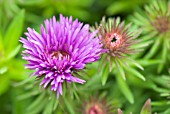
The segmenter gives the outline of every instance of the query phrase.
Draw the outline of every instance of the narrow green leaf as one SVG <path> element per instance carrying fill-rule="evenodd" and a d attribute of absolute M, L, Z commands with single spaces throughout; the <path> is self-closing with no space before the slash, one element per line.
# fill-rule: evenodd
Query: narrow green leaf
<path fill-rule="evenodd" d="M 32 71 L 27 70 L 29 69 L 24 69 L 23 63 L 24 65 L 25 63 L 25 61 L 20 59 L 17 60 L 16 58 L 15 61 L 11 60 L 9 66 L 8 64 L 9 68 L 9 71 L 11 72 L 7 72 L 9 77 L 11 78 L 9 79 L 16 80 L 20 81 L 25 79 L 28 78 L 28 72 L 30 75 Z"/>
<path fill-rule="evenodd" d="M 76 90 L 74 89 L 73 88 L 73 93 L 76 99 L 76 100 L 80 101 L 80 99 Z"/>
<path fill-rule="evenodd" d="M 90 18 L 90 13 L 87 11 L 81 8 L 77 7 L 78 8 L 73 7 L 71 8 L 67 11 L 70 15 L 71 12 L 72 14 L 73 15 L 71 16 L 76 17 L 81 20 L 88 21 Z M 64 11 L 62 12 L 66 12 L 66 10 L 64 10 L 60 8 L 59 10 Z M 66 7 L 65 5 L 64 7 Z M 86 18 L 85 19 L 85 17 L 86 17 Z"/>
<path fill-rule="evenodd" d="M 107 63 L 106 65 L 103 69 L 102 74 L 101 72 L 102 77 L 101 75 L 102 80 L 100 81 L 102 81 L 102 85 L 105 85 L 108 78 L 109 72 L 109 65 Z"/>
<path fill-rule="evenodd" d="M 92 87 L 93 87 L 93 85 L 99 82 L 101 82 L 101 79 L 99 75 L 97 74 L 95 75 L 88 81 L 87 82 L 86 84 L 85 82 L 85 88 Z M 83 86 L 82 89 L 84 88 Z"/>
<path fill-rule="evenodd" d="M 125 81 L 126 79 L 125 73 L 123 67 L 121 67 L 119 66 L 118 72 L 119 70 L 120 74 Z"/>
<path fill-rule="evenodd" d="M 23 27 L 24 21 L 24 10 L 21 10 L 13 20 L 7 30 L 4 37 L 4 45 L 6 48 L 5 47 L 7 54 L 7 55 L 15 48 L 16 48 L 19 42 L 20 41 L 18 41 L 21 35 Z"/>
<path fill-rule="evenodd" d="M 168 93 L 161 93 L 160 96 L 164 97 L 168 97 L 170 94 Z"/>
<path fill-rule="evenodd" d="M 57 99 L 49 99 L 49 100 L 43 112 L 43 114 L 52 114 L 52 113 L 53 109 L 52 111 L 53 105 L 53 101 Z"/>
<path fill-rule="evenodd" d="M 170 114 L 170 108 L 167 109 L 167 110 L 162 113 L 164 114 Z"/>
<path fill-rule="evenodd" d="M 136 4 L 142 4 L 146 1 L 137 1 L 135 0 L 131 2 L 126 1 L 122 0 L 124 1 L 121 0 L 119 1 L 115 1 L 108 6 L 106 10 L 106 12 L 108 15 L 112 15 L 123 12 L 128 12 L 132 10 L 134 9 L 132 8 L 134 8 Z"/>
<path fill-rule="evenodd" d="M 31 110 L 27 111 L 26 114 L 40 114 L 45 107 L 47 103 L 47 99 L 43 99 L 39 104 L 40 105 L 38 105 Z"/>
<path fill-rule="evenodd" d="M 116 77 L 118 85 L 119 88 L 122 93 L 132 105 L 134 102 L 134 97 L 130 89 L 129 88 L 129 87 L 126 82 L 122 77 L 123 76 L 117 75 Z"/>
<path fill-rule="evenodd" d="M 160 1 L 158 2 L 160 2 L 160 6 L 163 13 L 163 15 L 167 14 L 168 7 L 167 9 L 168 5 L 167 2 L 164 0 Z"/>
<path fill-rule="evenodd" d="M 28 5 L 29 6 L 41 4 L 45 2 L 45 0 L 19 0 L 20 4 L 24 5 Z"/>
<path fill-rule="evenodd" d="M 13 84 L 14 87 L 18 87 L 24 85 L 25 85 L 30 82 L 34 82 L 35 79 L 33 78 L 27 78 L 24 80 Z M 31 85 L 32 85 L 32 84 L 31 83 Z"/>
<path fill-rule="evenodd" d="M 126 80 L 124 69 L 121 67 L 119 69 L 121 75 L 124 80 Z"/>
<path fill-rule="evenodd" d="M 157 14 L 159 13 L 153 10 L 157 10 L 156 9 L 153 2 L 155 1 L 151 1 L 151 4 L 149 5 L 144 5 L 146 6 L 145 9 L 149 14 L 153 14 L 151 16 L 155 15 L 159 15 Z M 159 9 L 159 8 L 158 7 L 158 9 Z"/>
<path fill-rule="evenodd" d="M 148 59 L 149 59 L 154 56 L 154 55 L 158 50 L 160 46 L 161 40 L 160 36 L 159 38 L 158 36 L 156 40 L 154 43 L 149 52 L 147 52 L 147 55 L 143 58 Z"/>
<path fill-rule="evenodd" d="M 163 69 L 166 63 L 166 60 L 168 52 L 168 45 L 167 44 L 168 40 L 165 39 L 167 39 L 166 37 L 163 41 L 162 49 L 163 47 L 161 57 L 161 60 L 164 62 L 158 66 L 158 73 L 160 73 Z"/>
<path fill-rule="evenodd" d="M 130 63 L 135 65 L 137 67 L 142 70 L 144 70 L 144 69 L 139 63 L 134 60 L 130 58 L 125 58 L 130 61 Z"/>
<path fill-rule="evenodd" d="M 109 6 L 108 7 L 106 10 L 106 12 L 108 15 L 112 15 L 118 13 L 119 13 L 124 10 L 128 8 L 128 4 L 125 2 L 115 2 L 113 3 Z"/>
<path fill-rule="evenodd" d="M 21 45 L 18 45 L 15 49 L 11 51 L 7 57 L 7 60 L 11 59 L 16 56 L 19 51 L 21 47 Z"/>
<path fill-rule="evenodd" d="M 24 94 L 18 96 L 17 99 L 19 100 L 23 100 L 31 97 L 35 95 L 39 95 L 37 94 L 41 93 L 37 90 L 29 92 L 28 92 Z"/>
<path fill-rule="evenodd" d="M 69 112 L 69 114 L 75 114 L 73 109 L 73 105 L 71 104 L 70 103 L 65 97 L 64 100 L 64 101 Z"/>
<path fill-rule="evenodd" d="M 157 60 L 151 59 L 153 60 L 137 60 L 138 63 L 143 66 L 149 66 L 154 64 L 158 64 L 162 63 L 162 60 Z"/>
<path fill-rule="evenodd" d="M 8 76 L 4 75 L 1 75 L 0 73 L 0 95 L 1 95 L 7 91 L 9 87 L 10 84 Z"/>
<path fill-rule="evenodd" d="M 154 75 L 150 75 L 149 77 L 155 82 L 159 85 L 161 85 L 160 88 L 162 86 L 166 88 L 170 87 L 169 86 L 169 82 L 170 80 L 169 76 L 168 76 L 159 75 L 159 77 Z"/>
<path fill-rule="evenodd" d="M 158 1 L 157 2 L 156 0 L 152 2 L 153 5 L 156 11 L 160 11 L 160 7 Z"/>
<path fill-rule="evenodd" d="M 138 19 L 134 16 L 133 17 L 133 22 L 137 24 L 138 25 L 143 26 L 143 22 Z"/>
<path fill-rule="evenodd" d="M 160 93 L 164 93 L 169 92 L 169 89 L 167 89 L 160 87 L 162 88 L 158 87 L 154 87 L 156 88 L 153 88 L 153 90 Z"/>
<path fill-rule="evenodd" d="M 150 42 L 150 40 L 148 41 L 142 41 L 142 42 L 137 44 L 137 45 L 134 46 L 134 49 L 137 48 L 135 49 L 144 48 L 148 46 L 153 43 L 152 39 Z"/>
<path fill-rule="evenodd" d="M 124 80 L 126 80 L 125 73 L 123 67 L 121 67 L 121 66 L 124 66 L 124 64 L 120 61 L 117 59 L 117 60 L 115 59 L 115 62 L 118 68 L 118 70 L 120 72 L 120 74 Z M 120 65 L 122 65 L 120 66 Z"/>
<path fill-rule="evenodd" d="M 141 114 L 151 114 L 151 100 L 149 98 L 145 103 L 140 113 Z"/>
<path fill-rule="evenodd" d="M 148 41 L 148 40 L 153 42 L 152 38 L 156 36 L 157 35 L 157 31 L 152 31 L 148 33 L 146 33 L 148 34 L 141 37 L 139 38 L 143 40 L 141 41 Z"/>
<path fill-rule="evenodd" d="M 1 30 L 0 31 L 0 53 L 3 49 L 3 42 Z"/>
<path fill-rule="evenodd" d="M 133 68 L 127 68 L 125 67 L 128 72 L 134 74 L 132 75 L 136 76 L 144 81 L 145 81 L 145 77 L 135 69 Z"/>
<path fill-rule="evenodd" d="M 139 13 L 135 13 L 135 15 L 134 13 L 135 17 L 139 19 L 140 21 L 141 22 L 146 24 L 149 23 L 149 22 L 146 17 L 145 17 Z"/>
<path fill-rule="evenodd" d="M 153 101 L 152 104 L 151 102 L 152 106 L 163 106 L 167 105 L 167 100 L 161 100 L 157 101 Z"/>
<path fill-rule="evenodd" d="M 53 111 L 57 109 L 58 103 L 59 103 L 58 100 L 54 100 L 54 101 L 53 105 L 54 103 L 53 107 Z"/>
<path fill-rule="evenodd" d="M 28 106 L 27 111 L 28 112 L 30 112 L 34 110 L 40 106 L 41 104 L 42 106 L 42 101 L 45 101 L 44 97 L 45 99 L 45 93 L 42 93 L 42 95 L 41 93 L 35 101 L 33 101 L 33 103 Z"/>
<path fill-rule="evenodd" d="M 0 68 L 0 75 L 4 74 L 8 69 L 9 68 L 5 66 L 5 67 Z"/>

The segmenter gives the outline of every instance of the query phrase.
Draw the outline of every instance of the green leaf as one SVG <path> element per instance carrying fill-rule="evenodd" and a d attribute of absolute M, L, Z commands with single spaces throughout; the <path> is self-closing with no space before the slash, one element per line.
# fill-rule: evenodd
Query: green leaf
<path fill-rule="evenodd" d="M 27 78 L 24 80 L 13 84 L 14 87 L 22 86 L 26 84 L 30 82 L 34 82 L 35 79 L 33 78 Z M 32 86 L 32 83 L 31 84 Z M 28 84 L 28 85 L 29 85 L 30 84 Z"/>
<path fill-rule="evenodd" d="M 3 49 L 3 42 L 1 30 L 0 31 L 0 54 Z"/>
<path fill-rule="evenodd" d="M 10 62 L 9 67 L 10 68 L 8 68 L 10 72 L 8 72 L 8 76 L 11 78 L 9 79 L 16 80 L 20 81 L 25 79 L 28 78 L 29 74 L 33 73 L 29 70 L 24 68 L 25 61 L 23 60 L 19 60 L 21 59 L 17 60 L 15 58 L 15 61 L 10 60 L 12 61 L 8 61 Z"/>
<path fill-rule="evenodd" d="M 140 113 L 141 114 L 151 114 L 151 100 L 149 98 L 145 103 Z"/>
<path fill-rule="evenodd" d="M 132 9 L 131 8 L 133 7 L 129 8 L 129 3 L 125 1 L 120 1 L 112 3 L 109 7 L 108 5 L 108 9 L 107 7 L 106 12 L 108 15 L 113 15 L 119 13 L 123 11 L 128 11 Z M 127 10 L 127 9 L 128 9 L 129 10 Z"/>
<path fill-rule="evenodd" d="M 164 114 L 170 114 L 170 108 L 167 109 L 167 110 L 162 113 Z"/>
<path fill-rule="evenodd" d="M 47 100 L 46 98 L 45 100 L 45 93 L 42 93 L 42 95 L 41 93 L 35 101 L 33 101 L 33 103 L 29 105 L 26 111 L 30 114 L 36 114 L 41 111 L 44 107 Z"/>
<path fill-rule="evenodd" d="M 8 76 L 4 75 L 1 75 L 0 73 L 0 95 L 1 95 L 7 91 L 9 87 L 9 83 L 10 84 Z"/>
<path fill-rule="evenodd" d="M 125 58 L 130 61 L 130 63 L 135 65 L 137 67 L 142 70 L 144 70 L 144 69 L 139 63 L 134 60 L 130 58 Z"/>
<path fill-rule="evenodd" d="M 79 95 L 78 94 L 76 90 L 74 88 L 73 91 L 73 95 L 75 96 L 76 100 L 80 101 Z M 74 86 L 75 88 L 77 87 L 75 86 Z"/>
<path fill-rule="evenodd" d="M 154 6 L 155 10 L 159 11 L 160 9 L 158 1 L 156 1 L 156 0 L 152 2 L 153 6 Z"/>
<path fill-rule="evenodd" d="M 163 63 L 159 65 L 158 69 L 158 73 L 160 73 L 163 69 L 166 63 L 166 59 L 168 54 L 168 47 L 167 42 L 170 42 L 166 39 L 168 38 L 166 36 L 165 39 L 164 38 L 162 49 L 163 47 L 162 52 L 161 59 L 163 62 Z"/>
<path fill-rule="evenodd" d="M 126 79 L 125 73 L 123 67 L 120 67 L 125 65 L 122 63 L 122 62 L 117 59 L 117 61 L 115 58 L 115 62 L 118 68 L 118 70 L 120 73 L 120 74 L 125 81 Z"/>
<path fill-rule="evenodd" d="M 123 76 L 117 75 L 116 77 L 118 85 L 119 88 L 122 93 L 132 105 L 134 102 L 134 97 L 130 89 L 129 88 L 128 84 L 126 82 L 122 77 Z"/>
<path fill-rule="evenodd" d="M 13 20 L 7 30 L 4 37 L 4 45 L 6 48 L 5 47 L 7 55 L 14 49 L 18 46 L 19 41 L 18 41 L 21 35 L 23 27 L 24 21 L 24 12 L 25 14 L 24 10 L 21 10 Z"/>
<path fill-rule="evenodd" d="M 146 11 L 150 14 L 152 14 L 153 11 L 150 6 L 146 5 L 144 7 Z"/>
<path fill-rule="evenodd" d="M 0 68 L 0 75 L 4 74 L 8 69 L 8 67 L 4 67 Z"/>
<path fill-rule="evenodd" d="M 148 59 L 149 59 L 154 56 L 154 53 L 155 55 L 158 50 L 160 46 L 161 42 L 161 38 L 159 37 L 157 37 L 156 41 L 154 43 L 151 48 L 149 52 L 147 52 L 147 55 L 143 58 Z"/>
<path fill-rule="evenodd" d="M 58 100 L 54 100 L 54 101 L 53 105 L 54 103 L 53 107 L 53 111 L 57 109 L 58 103 L 59 103 Z"/>
<path fill-rule="evenodd" d="M 49 99 L 49 100 L 43 112 L 43 114 L 52 114 L 52 113 L 53 109 L 52 111 L 53 105 L 53 101 L 57 101 L 56 98 L 54 99 Z"/>
<path fill-rule="evenodd" d="M 131 2 L 124 0 L 116 0 L 110 4 L 106 10 L 106 12 L 108 15 L 112 15 L 116 14 L 120 13 L 119 14 L 123 12 L 129 12 L 133 10 L 136 5 L 138 5 L 142 4 L 146 2 L 146 0 L 141 0 L 143 1 L 137 0 L 132 0 Z"/>
<path fill-rule="evenodd" d="M 124 71 L 123 67 L 120 67 L 119 65 L 118 69 L 123 79 L 126 80 L 125 72 Z"/>
<path fill-rule="evenodd" d="M 37 90 L 33 91 L 31 91 L 24 94 L 18 96 L 17 99 L 19 100 L 23 100 L 31 97 L 35 95 L 38 95 L 40 92 Z"/>
<path fill-rule="evenodd" d="M 16 56 L 19 51 L 21 47 L 21 45 L 18 45 L 15 49 L 11 51 L 7 57 L 7 60 L 11 59 Z"/>
<path fill-rule="evenodd" d="M 163 93 L 159 95 L 163 97 L 168 97 L 169 95 L 169 93 Z"/>
<path fill-rule="evenodd" d="M 69 114 L 75 114 L 73 108 L 73 104 L 70 104 L 69 99 L 68 101 L 65 97 L 64 100 L 64 101 L 69 112 Z"/>
<path fill-rule="evenodd" d="M 160 1 L 158 2 L 160 2 L 160 6 L 163 13 L 163 15 L 167 14 L 168 6 L 167 2 L 164 0 Z"/>
<path fill-rule="evenodd" d="M 140 23 L 142 23 L 148 24 L 149 23 L 146 17 L 142 15 L 139 13 L 135 13 L 134 16 L 140 20 Z M 141 24 L 141 25 L 142 25 L 143 24 Z"/>
<path fill-rule="evenodd" d="M 136 45 L 134 45 L 134 50 L 135 48 L 138 49 L 145 48 L 146 47 L 153 43 L 152 39 L 150 42 L 150 40 L 148 41 L 143 41 L 139 43 Z M 141 37 L 141 39 L 142 39 L 142 38 Z"/>
<path fill-rule="evenodd" d="M 42 3 L 46 1 L 44 0 L 19 0 L 19 3 L 23 5 L 30 5 L 30 6 L 42 4 Z"/>
<path fill-rule="evenodd" d="M 81 20 L 86 21 L 90 20 L 90 13 L 87 11 L 81 8 L 77 8 L 73 7 L 71 8 L 67 11 L 70 15 L 71 13 L 73 17 L 76 17 Z"/>
<path fill-rule="evenodd" d="M 153 37 L 157 36 L 157 31 L 152 31 L 148 33 L 146 34 L 148 35 L 141 36 L 140 39 L 142 39 L 143 42 L 142 43 L 149 40 L 150 42 L 151 40 L 153 44 L 154 39 L 153 41 Z M 142 24 L 143 24 L 143 23 L 142 22 Z"/>
<path fill-rule="evenodd" d="M 144 81 L 145 81 L 145 77 L 135 69 L 133 68 L 128 68 L 124 67 L 127 71 L 135 76 L 136 76 Z"/>
<path fill-rule="evenodd" d="M 152 102 L 152 106 L 156 106 L 154 107 L 159 106 L 163 106 L 167 105 L 167 100 L 158 100 L 160 101 L 156 101 Z"/>
<path fill-rule="evenodd" d="M 149 60 L 144 60 L 140 59 L 142 60 L 137 60 L 138 63 L 143 66 L 150 66 L 150 65 L 163 63 L 162 60 L 157 60 L 153 59 Z"/>
<path fill-rule="evenodd" d="M 86 82 L 84 87 L 81 88 L 83 89 L 84 88 L 93 87 L 95 83 L 96 84 L 99 84 L 97 83 L 101 81 L 101 79 L 97 73 L 96 75 L 94 75 L 88 82 L 87 80 L 87 84 Z"/>
<path fill-rule="evenodd" d="M 108 78 L 109 72 L 109 65 L 107 63 L 105 67 L 104 67 L 102 72 L 101 73 L 101 77 L 102 79 L 101 78 L 102 84 L 103 85 L 105 85 Z"/>
<path fill-rule="evenodd" d="M 25 91 L 22 91 L 25 89 L 21 88 L 14 88 L 12 85 L 12 89 L 11 87 L 9 93 L 10 91 L 10 101 L 12 105 L 11 110 L 13 111 L 10 113 L 15 114 L 25 114 L 25 107 L 27 107 L 30 103 L 30 99 L 20 100 L 17 99 L 17 97 L 21 94 L 25 93 Z M 9 98 L 9 96 L 6 97 Z"/>
<path fill-rule="evenodd" d="M 43 99 L 40 104 L 33 108 L 33 109 L 29 111 L 28 110 L 26 114 L 40 114 L 41 111 L 42 113 L 42 111 L 46 105 L 47 103 L 47 99 Z"/>

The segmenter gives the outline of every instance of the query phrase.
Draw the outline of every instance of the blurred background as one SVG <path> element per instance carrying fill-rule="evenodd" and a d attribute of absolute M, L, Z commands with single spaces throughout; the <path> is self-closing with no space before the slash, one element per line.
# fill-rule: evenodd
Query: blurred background
<path fill-rule="evenodd" d="M 135 11 L 139 9 L 143 9 L 144 5 L 149 3 L 154 0 L 0 0 L 0 114 L 37 114 L 41 113 L 48 114 L 49 107 L 43 108 L 47 106 L 46 102 L 41 99 L 44 97 L 39 97 L 40 91 L 34 88 L 35 83 L 33 77 L 31 80 L 29 77 L 32 72 L 34 72 L 23 68 L 25 63 L 26 65 L 26 61 L 22 60 L 21 54 L 22 48 L 20 41 L 19 43 L 20 36 L 25 37 L 23 32 L 26 32 L 28 27 L 34 28 L 35 30 L 39 31 L 40 26 L 46 18 L 48 19 L 55 15 L 58 20 L 59 14 L 63 14 L 65 16 L 73 16 L 74 19 L 78 18 L 80 22 L 81 21 L 93 25 L 101 20 L 103 16 L 110 17 L 115 17 L 119 16 L 121 19 L 125 19 L 129 20 L 129 16 L 134 14 Z M 106 86 L 102 87 L 100 83 L 98 87 L 93 88 L 92 93 L 99 93 L 105 94 L 105 91 L 110 91 L 109 98 L 114 99 L 113 102 L 116 108 L 122 108 L 122 110 L 127 110 L 124 112 L 128 114 L 132 111 L 134 114 L 138 114 L 142 106 L 147 99 L 148 98 L 152 98 L 156 101 L 161 101 L 152 104 L 154 108 L 154 106 L 159 106 L 152 109 L 154 110 L 152 111 L 163 112 L 168 106 L 165 98 L 157 97 L 160 95 L 159 90 L 155 91 L 154 89 L 147 88 L 142 88 L 143 85 L 140 85 L 140 89 L 135 86 L 139 84 L 137 82 L 131 83 L 133 80 L 132 78 L 128 83 L 134 96 L 135 102 L 131 103 L 125 98 L 117 88 L 116 79 L 112 79 Z M 75 107 L 67 107 L 68 104 L 72 105 L 73 101 L 69 101 L 62 107 L 57 107 L 58 111 L 53 111 L 53 113 L 58 114 L 74 114 L 76 111 Z M 169 78 L 163 76 L 162 82 L 159 82 L 160 79 L 156 77 L 153 79 L 152 76 L 147 84 L 151 84 L 148 86 L 153 86 L 157 82 L 159 83 L 158 86 L 165 87 L 161 85 Z M 93 71 L 88 71 L 92 74 L 94 74 Z M 167 85 L 164 90 L 167 91 Z M 81 105 L 81 99 L 78 103 Z M 37 102 L 32 103 L 36 99 Z M 39 104 L 45 104 L 42 106 Z M 78 107 L 82 109 L 82 106 Z M 152 83 L 152 79 L 154 80 Z M 86 86 L 85 88 L 90 86 Z M 146 85 L 146 83 L 143 84 Z"/>

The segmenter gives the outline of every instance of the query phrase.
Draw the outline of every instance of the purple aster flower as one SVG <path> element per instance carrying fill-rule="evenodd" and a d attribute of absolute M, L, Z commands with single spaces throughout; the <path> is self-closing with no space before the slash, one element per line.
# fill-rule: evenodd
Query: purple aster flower
<path fill-rule="evenodd" d="M 83 84 L 85 81 L 74 76 L 73 77 L 73 73 L 77 72 L 85 68 L 86 63 L 91 63 L 98 60 L 100 58 L 100 54 L 103 52 L 102 47 L 102 45 L 99 40 L 96 36 L 97 31 L 93 32 L 94 33 L 89 32 L 89 25 L 87 24 L 84 25 L 76 19 L 77 20 L 73 21 L 71 16 L 69 19 L 68 17 L 64 17 L 60 14 L 60 22 L 56 21 L 56 18 L 54 17 L 49 20 L 45 20 L 45 28 L 42 24 L 41 27 L 41 32 L 40 34 L 33 29 L 29 28 L 27 33 L 24 34 L 27 36 L 27 39 L 21 38 L 21 42 L 23 43 L 23 47 L 27 49 L 23 51 L 23 59 L 27 60 L 29 63 L 25 67 L 33 70 L 37 70 L 31 75 L 35 75 L 38 78 L 43 78 L 43 79 L 40 84 L 40 85 L 45 87 L 49 86 L 51 87 L 51 91 L 57 91 L 57 97 L 62 94 L 62 85 L 64 81 L 69 82 L 75 82 Z"/>

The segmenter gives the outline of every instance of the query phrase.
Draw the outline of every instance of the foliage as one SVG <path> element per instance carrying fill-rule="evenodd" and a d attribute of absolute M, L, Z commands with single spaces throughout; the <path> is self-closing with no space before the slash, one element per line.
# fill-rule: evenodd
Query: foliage
<path fill-rule="evenodd" d="M 106 104 L 112 107 L 111 114 L 128 114 L 132 112 L 134 114 L 157 114 L 155 113 L 164 114 L 170 114 L 170 102 L 169 98 L 170 86 L 170 45 L 170 7 L 170 0 L 131 0 L 131 2 L 124 0 L 77 0 L 0 0 L 0 112 L 3 114 L 36 114 L 40 113 L 45 114 L 79 114 L 86 111 L 86 104 L 94 97 L 100 102 L 104 97 Z M 63 95 L 57 99 L 54 92 L 52 92 L 48 89 L 43 89 L 37 84 L 41 81 L 29 76 L 33 71 L 24 68 L 25 61 L 21 58 L 21 52 L 23 49 L 19 41 L 20 37 L 25 35 L 24 33 L 28 27 L 34 28 L 36 31 L 40 31 L 39 25 L 40 26 L 46 18 L 51 18 L 54 14 L 58 20 L 60 12 L 61 14 L 68 16 L 72 15 L 74 19 L 77 18 L 84 23 L 88 23 L 93 26 L 94 26 L 97 21 L 98 24 L 104 15 L 107 18 L 120 16 L 122 20 L 125 20 L 125 25 L 130 22 L 133 22 L 129 30 L 132 31 L 142 31 L 139 37 L 136 39 L 141 41 L 131 48 L 138 49 L 136 48 L 143 50 L 136 54 L 127 55 L 130 60 L 123 60 L 129 65 L 125 65 L 123 61 L 119 61 L 118 67 L 114 61 L 108 61 L 103 54 L 99 61 L 88 65 L 83 71 L 77 73 L 87 82 L 82 85 L 73 83 L 69 84 L 64 83 L 63 90 Z M 109 71 L 109 64 L 112 63 L 113 70 Z M 126 79 L 123 78 L 125 75 Z"/>
<path fill-rule="evenodd" d="M 10 80 L 15 80 L 13 81 L 22 80 L 24 79 L 28 76 L 23 76 L 27 73 L 24 71 L 23 64 L 24 62 L 20 59 L 16 58 L 17 53 L 20 51 L 21 46 L 18 41 L 20 36 L 21 35 L 24 23 L 24 10 L 21 10 L 14 18 L 7 28 L 6 29 L 4 34 L 3 32 L 3 28 L 0 29 L 0 78 L 0 95 L 7 91 L 10 85 Z M 22 70 L 20 73 L 20 69 Z"/>

